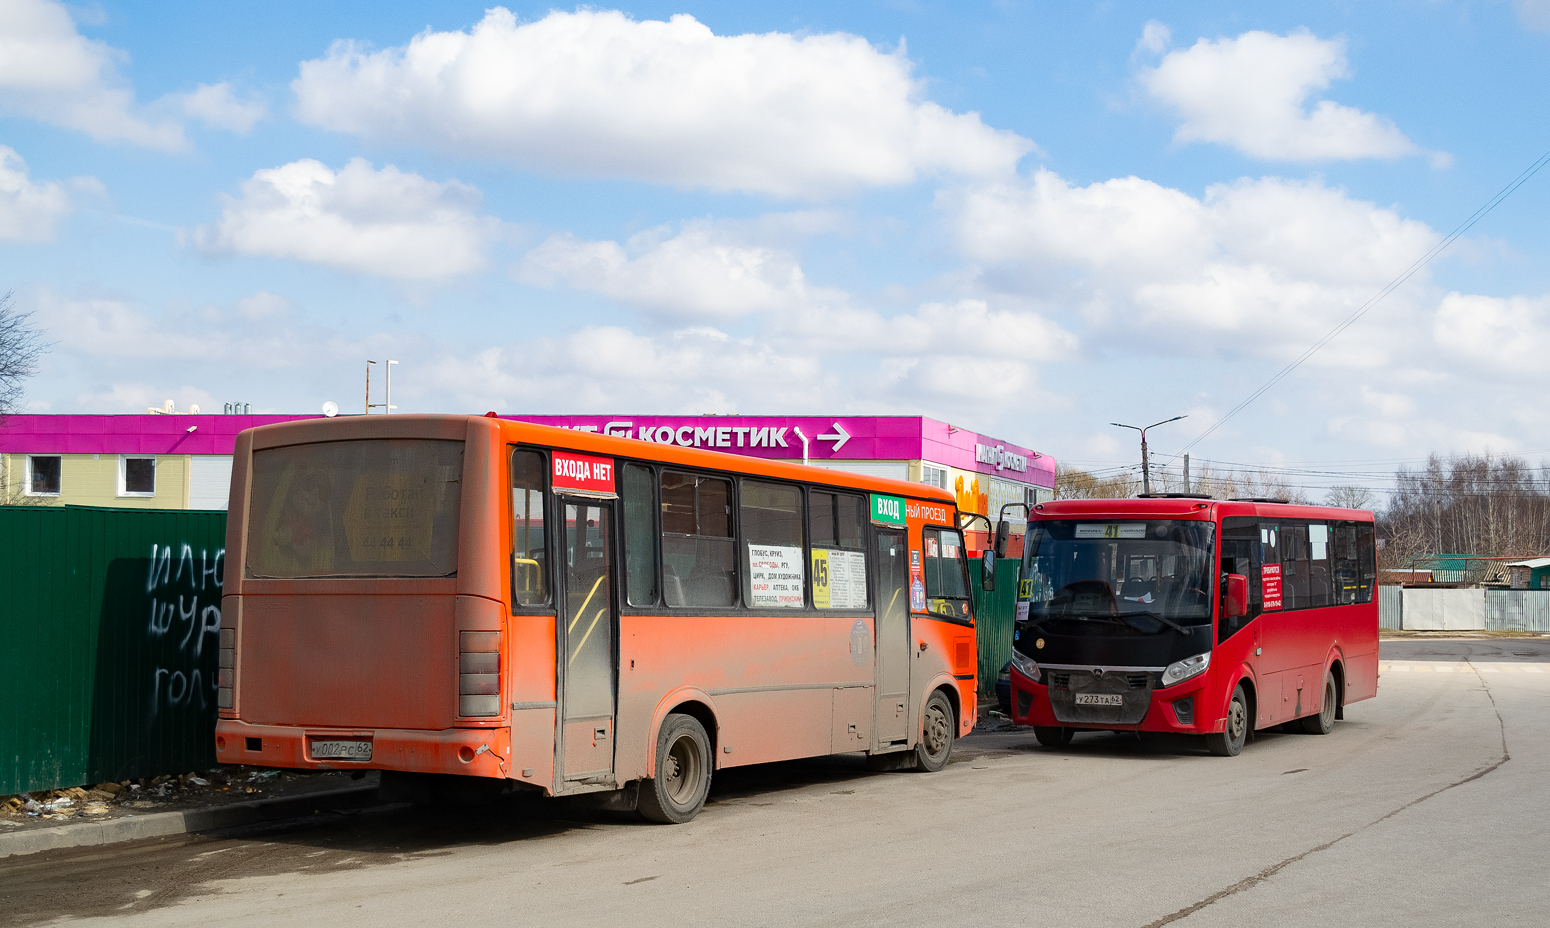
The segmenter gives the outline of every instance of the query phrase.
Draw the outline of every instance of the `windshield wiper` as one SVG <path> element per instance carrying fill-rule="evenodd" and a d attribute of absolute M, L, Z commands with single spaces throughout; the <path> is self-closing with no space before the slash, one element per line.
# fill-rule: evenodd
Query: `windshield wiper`
<path fill-rule="evenodd" d="M 1146 616 L 1164 624 L 1183 634 L 1190 634 L 1189 629 L 1155 612 L 1142 610 L 1122 613 L 1120 615 L 1121 621 L 1126 616 L 1134 615 L 1139 616 Z"/>

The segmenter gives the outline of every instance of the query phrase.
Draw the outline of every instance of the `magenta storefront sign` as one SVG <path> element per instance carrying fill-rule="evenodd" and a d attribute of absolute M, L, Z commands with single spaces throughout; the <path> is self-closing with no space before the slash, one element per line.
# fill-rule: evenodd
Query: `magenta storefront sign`
<path fill-rule="evenodd" d="M 140 415 L 11 415 L 0 422 L 0 451 L 11 453 L 51 454 L 82 454 L 86 453 L 232 455 L 236 436 L 242 430 L 262 425 L 321 417 L 310 415 Z"/>
<path fill-rule="evenodd" d="M 658 443 L 709 449 L 764 458 L 801 460 L 805 435 L 810 460 L 923 460 L 968 471 L 990 474 L 1010 481 L 1048 487 L 1054 484 L 1054 460 L 1040 453 L 922 417 L 642 416 L 553 416 L 517 414 L 507 418 Z"/>
<path fill-rule="evenodd" d="M 1055 461 L 1046 455 L 928 418 L 897 416 L 859 417 L 706 416 L 572 416 L 514 415 L 507 418 L 658 443 L 711 449 L 765 458 L 801 461 L 805 435 L 810 459 L 817 461 L 922 460 L 967 471 L 993 475 L 1012 482 L 1053 487 Z M 0 422 L 0 452 L 42 454 L 163 454 L 232 455 L 237 433 L 249 427 L 320 417 L 313 415 L 140 415 L 13 415 Z"/>

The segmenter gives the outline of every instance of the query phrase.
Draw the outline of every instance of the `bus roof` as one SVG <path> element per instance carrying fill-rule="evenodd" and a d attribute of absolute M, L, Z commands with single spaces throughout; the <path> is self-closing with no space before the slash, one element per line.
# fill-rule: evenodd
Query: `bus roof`
<path fill-rule="evenodd" d="M 571 449 L 579 452 L 622 458 L 655 461 L 689 467 L 737 472 L 741 474 L 852 488 L 865 491 L 930 500 L 956 506 L 956 499 L 951 492 L 929 485 L 838 470 L 727 453 L 655 443 L 486 416 L 434 414 L 397 414 L 390 416 L 353 416 L 268 424 L 251 429 L 254 448 L 341 439 L 453 436 L 474 427 L 498 428 L 505 442 Z"/>
<path fill-rule="evenodd" d="M 1332 521 L 1375 521 L 1372 511 L 1287 503 L 1173 497 L 1169 498 L 1135 498 L 1058 500 L 1037 504 L 1030 514 L 1032 518 L 1116 517 L 1193 518 L 1204 520 L 1249 516 L 1270 519 L 1324 519 Z"/>

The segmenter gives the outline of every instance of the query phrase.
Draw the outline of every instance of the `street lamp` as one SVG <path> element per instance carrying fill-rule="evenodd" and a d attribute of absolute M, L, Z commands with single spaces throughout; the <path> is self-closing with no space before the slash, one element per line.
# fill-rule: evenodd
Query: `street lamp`
<path fill-rule="evenodd" d="M 1145 427 L 1138 427 L 1115 422 L 1111 422 L 1111 425 L 1140 431 L 1141 437 L 1141 451 L 1143 482 L 1143 495 L 1150 495 L 1149 464 L 1146 437 L 1147 430 L 1160 425 L 1187 418 L 1187 415 L 1181 415 L 1154 423 Z"/>

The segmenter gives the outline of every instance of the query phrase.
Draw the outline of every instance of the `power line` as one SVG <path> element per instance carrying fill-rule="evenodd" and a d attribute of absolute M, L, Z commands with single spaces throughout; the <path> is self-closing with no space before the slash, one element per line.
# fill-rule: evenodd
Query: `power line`
<path fill-rule="evenodd" d="M 1526 182 L 1550 161 L 1550 152 L 1546 152 L 1473 214 L 1381 290 L 1355 310 L 1329 332 L 1189 443 L 1174 454 L 1174 460 L 1181 456 L 1278 383 L 1349 327 L 1431 261 L 1474 225 Z"/>

